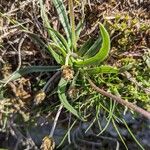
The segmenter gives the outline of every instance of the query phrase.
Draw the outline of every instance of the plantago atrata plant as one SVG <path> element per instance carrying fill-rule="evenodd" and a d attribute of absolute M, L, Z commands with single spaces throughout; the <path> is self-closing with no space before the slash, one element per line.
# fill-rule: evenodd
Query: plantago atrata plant
<path fill-rule="evenodd" d="M 127 102 L 127 103 L 123 100 L 110 94 L 102 90 L 98 89 L 89 78 L 88 76 L 95 74 L 104 73 L 119 73 L 119 69 L 112 67 L 108 65 L 102 65 L 102 62 L 106 59 L 109 54 L 110 48 L 110 37 L 108 33 L 103 24 L 99 23 L 99 26 L 101 38 L 99 37 L 95 42 L 91 39 L 87 40 L 81 47 L 77 46 L 80 33 L 82 29 L 83 21 L 79 22 L 76 28 L 75 23 L 73 7 L 73 1 L 71 0 L 68 1 L 70 19 L 70 23 L 67 15 L 65 7 L 62 0 L 52 0 L 53 3 L 59 16 L 59 19 L 66 34 L 66 38 L 57 31 L 52 28 L 50 24 L 43 5 L 42 0 L 40 0 L 41 12 L 44 24 L 48 31 L 50 37 L 52 41 L 48 44 L 48 48 L 52 55 L 56 59 L 57 63 L 61 65 L 62 75 L 58 85 L 58 95 L 62 105 L 73 114 L 82 120 L 87 119 L 81 115 L 80 110 L 79 111 L 74 107 L 70 103 L 67 99 L 66 91 L 69 84 L 71 88 L 77 83 L 79 73 L 81 80 L 87 79 L 92 87 L 98 92 L 105 96 L 113 99 L 119 103 L 137 111 L 149 118 L 150 114 L 147 112 L 140 109 L 131 103 Z M 99 134 L 99 135 L 104 132 L 108 125 L 111 120 L 114 125 L 117 132 L 126 148 L 127 148 L 125 143 L 114 122 L 115 117 L 113 113 L 115 108 L 115 104 L 110 106 L 109 116 L 109 120 L 106 125 L 106 126 Z M 142 148 L 142 146 L 136 141 L 138 145 Z M 69 93 L 74 92 L 69 90 L 68 94 Z"/>
<path fill-rule="evenodd" d="M 101 32 L 102 45 L 100 38 L 91 44 L 90 43 L 90 46 L 88 41 L 79 48 L 77 48 L 77 40 L 78 42 L 80 32 L 83 25 L 80 22 L 78 23 L 82 25 L 77 25 L 77 29 L 75 26 L 74 16 L 73 5 L 73 1 L 71 0 L 68 1 L 70 18 L 70 23 L 62 0 L 54 0 L 52 1 L 56 9 L 59 16 L 59 19 L 66 34 L 66 38 L 57 31 L 52 28 L 50 24 L 43 5 L 42 0 L 40 0 L 41 12 L 44 24 L 48 31 L 49 35 L 50 36 L 52 40 L 48 45 L 49 50 L 57 62 L 58 63 L 62 66 L 62 76 L 58 86 L 58 95 L 61 102 L 64 106 L 67 109 L 73 114 L 77 116 L 77 117 L 81 119 L 82 118 L 79 114 L 75 108 L 74 109 L 67 100 L 66 93 L 66 89 L 67 85 L 71 83 L 73 78 L 74 78 L 74 74 L 79 71 L 79 73 L 82 69 L 83 76 L 86 76 L 86 74 L 95 73 L 117 73 L 118 71 L 117 69 L 107 65 L 103 66 L 96 67 L 96 63 L 100 63 L 104 61 L 107 57 L 109 53 L 110 47 L 110 38 L 108 33 L 104 26 L 100 23 L 99 24 L 100 34 Z M 99 48 L 100 49 L 96 52 L 97 48 Z M 101 43 L 101 47 L 99 46 Z M 88 70 L 87 68 L 88 65 Z"/>

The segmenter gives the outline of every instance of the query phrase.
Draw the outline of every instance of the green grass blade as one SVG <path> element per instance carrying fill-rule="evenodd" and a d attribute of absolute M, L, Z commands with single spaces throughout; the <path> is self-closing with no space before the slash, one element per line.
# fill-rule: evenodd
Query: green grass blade
<path fill-rule="evenodd" d="M 3 82 L 4 83 L 8 81 L 8 80 L 11 81 L 15 80 L 27 74 L 29 74 L 35 72 L 49 72 L 56 71 L 60 70 L 60 66 L 31 66 L 24 68 L 14 72 L 10 77 L 7 78 L 9 79 L 2 80 Z"/>
<path fill-rule="evenodd" d="M 109 66 L 110 65 L 105 65 L 103 66 L 97 67 L 85 69 L 85 70 L 88 74 L 92 74 L 105 73 L 118 73 L 119 71 L 120 70 L 115 67 Z"/>
<path fill-rule="evenodd" d="M 120 131 L 119 131 L 117 126 L 113 118 L 112 121 L 114 127 L 120 138 L 126 149 L 127 150 L 128 150 L 128 148 L 121 134 L 120 135 Z"/>
<path fill-rule="evenodd" d="M 81 118 L 76 110 L 71 106 L 67 100 L 65 92 L 66 92 L 66 88 L 68 81 L 67 81 L 63 78 L 61 78 L 61 79 L 58 86 L 58 95 L 60 100 L 64 107 L 77 117 L 80 119 L 81 119 Z"/>
<path fill-rule="evenodd" d="M 59 16 L 59 19 L 64 29 L 69 43 L 71 42 L 71 30 L 70 26 L 69 21 L 65 7 L 62 0 L 52 0 L 53 3 Z"/>
<path fill-rule="evenodd" d="M 104 108 L 104 111 L 109 113 L 109 110 L 106 106 L 101 103 L 99 103 L 99 108 L 100 106 L 103 110 Z M 121 121 L 120 122 L 122 121 L 116 114 L 112 114 L 113 118 L 117 121 Z"/>
<path fill-rule="evenodd" d="M 89 129 L 93 126 L 96 121 L 96 116 L 90 124 L 85 131 L 85 133 L 87 133 Z"/>
<path fill-rule="evenodd" d="M 101 135 L 107 128 L 109 125 L 113 117 L 114 112 L 115 108 L 115 101 L 113 105 L 112 106 L 112 101 L 110 101 L 110 107 L 109 114 L 108 118 L 109 118 L 105 126 L 101 131 L 101 132 L 97 134 L 97 136 Z"/>
<path fill-rule="evenodd" d="M 89 49 L 90 49 L 94 42 L 94 40 L 95 39 L 91 38 L 87 40 L 81 47 L 78 51 L 78 53 L 77 51 L 78 55 L 82 57 L 87 51 Z"/>
<path fill-rule="evenodd" d="M 14 25 L 19 25 L 23 30 L 27 30 L 29 29 L 22 25 L 26 23 L 21 23 L 16 20 L 9 17 L 5 14 L 4 15 L 1 11 L 0 13 L 0 17 L 1 17 L 5 18 L 9 21 Z"/>
<path fill-rule="evenodd" d="M 75 120 L 72 124 L 71 126 L 66 133 L 61 141 L 57 147 L 58 148 L 64 143 L 67 136 L 74 126 L 76 124 L 77 120 Z"/>
<path fill-rule="evenodd" d="M 101 23 L 100 25 L 99 25 L 102 37 L 102 45 L 98 53 L 94 56 L 93 57 L 81 60 L 79 60 L 75 61 L 75 65 L 78 67 L 84 66 L 86 65 L 90 65 L 97 62 L 101 62 L 105 60 L 109 53 L 110 47 L 110 39 L 109 35 L 107 31 Z"/>
<path fill-rule="evenodd" d="M 128 131 L 134 140 L 139 146 L 142 150 L 145 150 L 143 146 L 141 145 L 132 132 L 124 119 L 122 119 L 124 124 L 126 127 Z"/>

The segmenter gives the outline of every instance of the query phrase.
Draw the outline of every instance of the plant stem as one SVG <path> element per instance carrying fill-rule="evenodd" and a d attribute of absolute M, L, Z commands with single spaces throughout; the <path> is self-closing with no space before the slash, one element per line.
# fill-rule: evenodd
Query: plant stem
<path fill-rule="evenodd" d="M 53 137 L 54 131 L 56 127 L 57 122 L 60 115 L 61 111 L 63 107 L 62 103 L 61 105 L 60 105 L 54 120 L 52 128 L 50 132 L 49 137 Z"/>
<path fill-rule="evenodd" d="M 71 36 L 72 40 L 72 47 L 76 52 L 76 41 L 75 28 L 75 24 L 74 11 L 73 4 L 73 0 L 69 0 L 69 4 L 68 2 L 69 5 L 70 17 L 71 30 L 72 34 L 71 33 L 72 38 Z"/>
<path fill-rule="evenodd" d="M 43 88 L 42 91 L 44 91 L 46 94 L 50 89 L 51 88 L 55 88 L 51 86 L 55 84 L 53 83 L 56 83 L 60 80 L 61 76 L 61 71 L 57 71 L 47 82 Z"/>
<path fill-rule="evenodd" d="M 69 62 L 70 53 L 69 52 L 66 56 L 65 63 L 66 66 L 68 66 Z"/>
<path fill-rule="evenodd" d="M 111 94 L 112 93 L 109 93 L 101 89 L 94 84 L 91 79 L 87 78 L 89 79 L 87 79 L 90 84 L 94 90 L 95 90 L 101 94 L 110 98 L 116 101 L 121 104 L 121 105 L 126 106 L 129 108 L 134 110 L 134 111 L 139 113 L 145 117 L 149 119 L 150 119 L 150 112 L 147 111 L 141 108 L 130 102 L 126 101 L 119 97 Z"/>

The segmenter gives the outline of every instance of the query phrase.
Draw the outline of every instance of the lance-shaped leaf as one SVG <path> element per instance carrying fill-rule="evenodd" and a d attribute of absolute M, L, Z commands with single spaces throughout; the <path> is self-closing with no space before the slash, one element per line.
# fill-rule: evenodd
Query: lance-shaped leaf
<path fill-rule="evenodd" d="M 48 16 L 47 16 L 45 8 L 43 4 L 43 0 L 39 0 L 41 11 L 41 15 L 44 25 L 44 27 L 48 28 L 47 29 L 51 28 L 51 26 L 49 22 Z M 57 40 L 54 33 L 49 30 L 48 29 L 48 33 L 51 38 L 55 41 L 57 42 Z"/>
<path fill-rule="evenodd" d="M 94 42 L 94 39 L 93 38 L 89 38 L 81 47 L 78 51 L 78 53 L 77 51 L 78 55 L 82 57 L 86 52 L 90 49 Z"/>
<path fill-rule="evenodd" d="M 64 57 L 61 56 L 63 55 L 61 55 L 55 51 L 54 50 L 51 46 L 50 43 L 47 47 L 50 52 L 58 64 L 59 64 L 63 65 L 65 60 L 64 61 Z"/>
<path fill-rule="evenodd" d="M 70 26 L 69 21 L 65 7 L 62 0 L 52 0 L 53 3 L 56 9 L 59 16 L 59 19 L 64 29 L 67 36 L 68 42 L 72 41 L 71 40 L 71 30 Z"/>
<path fill-rule="evenodd" d="M 55 51 L 51 45 L 52 44 L 45 44 L 38 35 L 35 34 L 29 31 L 28 31 L 22 30 L 29 35 L 33 40 L 33 42 L 34 42 L 40 46 L 42 50 L 46 50 L 48 53 L 52 53 L 51 54 L 54 58 L 58 64 L 64 64 L 64 61 L 62 56 L 61 55 L 61 54 L 65 56 L 66 55 L 66 51 L 65 53 L 64 49 L 60 48 L 62 49 L 59 49 L 60 52 Z M 57 48 L 61 47 L 59 46 L 59 44 Z M 54 45 L 57 45 L 55 42 Z"/>
<path fill-rule="evenodd" d="M 50 45 L 52 49 L 60 55 L 63 55 L 63 57 L 67 57 L 65 56 L 67 55 L 63 48 L 59 46 L 54 43 L 50 43 L 49 45 Z"/>
<path fill-rule="evenodd" d="M 0 82 L 4 83 L 8 81 L 8 80 L 11 81 L 15 80 L 27 74 L 33 73 L 36 72 L 49 72 L 56 71 L 60 70 L 60 66 L 28 66 L 30 67 L 23 68 L 14 72 L 10 77 L 7 78 L 9 79 L 5 79 Z"/>
<path fill-rule="evenodd" d="M 54 58 L 58 64 L 64 64 L 64 61 L 62 55 L 65 56 L 66 56 L 66 53 L 64 49 L 63 48 L 59 48 L 61 47 L 57 44 L 56 43 L 46 44 L 45 44 L 38 35 L 35 34 L 28 31 L 26 31 L 22 30 L 26 33 L 32 38 L 35 43 L 39 45 L 42 49 L 42 50 L 46 50 L 47 52 L 51 53 L 51 54 Z M 58 52 L 53 49 L 53 46 L 55 46 L 60 50 Z"/>
<path fill-rule="evenodd" d="M 75 61 L 75 66 L 79 67 L 87 65 L 90 65 L 97 62 L 101 62 L 105 60 L 109 53 L 110 47 L 110 39 L 109 35 L 107 31 L 102 24 L 99 24 L 101 34 L 102 38 L 102 45 L 98 53 L 92 57 L 85 59 L 81 60 L 80 58 L 79 60 Z"/>
<path fill-rule="evenodd" d="M 51 30 L 56 36 L 59 40 L 59 46 L 63 48 L 65 52 L 66 50 L 68 52 L 70 50 L 68 44 L 66 40 L 63 36 L 62 34 L 61 34 L 57 31 L 52 28 L 49 28 L 49 30 Z M 56 44 L 57 44 L 57 43 L 56 42 Z"/>
<path fill-rule="evenodd" d="M 60 40 L 58 36 L 58 33 L 57 35 L 55 31 L 54 33 L 54 28 L 53 30 L 49 22 L 48 16 L 47 16 L 45 8 L 43 4 L 43 0 L 39 0 L 41 11 L 41 15 L 44 25 L 45 28 L 47 29 L 49 37 L 52 38 L 53 41 L 60 46 L 64 47 L 63 46 L 63 45 Z"/>
<path fill-rule="evenodd" d="M 75 24 L 75 18 L 74 13 L 73 0 L 68 0 L 69 12 L 70 19 L 71 29 L 71 47 L 73 51 L 77 51 L 77 45 L 76 34 L 75 29 L 76 31 L 75 27 L 76 29 Z"/>
<path fill-rule="evenodd" d="M 77 26 L 75 31 L 76 35 L 76 42 L 79 40 L 80 34 L 84 26 L 83 20 L 79 21 L 79 22 Z"/>
<path fill-rule="evenodd" d="M 83 58 L 86 59 L 92 57 L 98 52 L 99 52 L 99 50 L 101 46 L 102 39 L 103 38 L 99 37 L 98 38 L 94 43 L 86 52 L 87 53 L 85 53 Z"/>
<path fill-rule="evenodd" d="M 66 93 L 65 95 L 66 89 L 66 88 L 68 81 L 67 81 L 63 78 L 61 78 L 61 79 L 58 86 L 58 95 L 60 100 L 64 107 L 77 117 L 80 119 L 81 119 L 81 118 L 76 110 L 71 106 L 67 100 Z"/>
<path fill-rule="evenodd" d="M 110 65 L 105 65 L 103 66 L 97 67 L 85 69 L 85 70 L 88 74 L 92 74 L 105 73 L 118 73 L 119 71 L 120 70 L 115 67 L 109 66 Z"/>

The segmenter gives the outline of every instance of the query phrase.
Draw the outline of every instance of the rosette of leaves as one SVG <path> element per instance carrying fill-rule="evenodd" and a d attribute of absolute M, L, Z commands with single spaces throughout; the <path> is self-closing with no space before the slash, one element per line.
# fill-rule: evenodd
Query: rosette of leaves
<path fill-rule="evenodd" d="M 75 21 L 73 7 L 73 1 L 71 0 L 68 1 L 69 11 L 69 17 L 68 17 L 66 8 L 65 7 L 62 0 L 52 0 L 53 3 L 55 7 L 59 17 L 59 21 L 60 21 L 64 30 L 66 36 L 65 37 L 59 32 L 53 29 L 50 24 L 42 0 L 39 0 L 41 9 L 41 14 L 45 28 L 47 29 L 50 39 L 51 37 L 51 42 L 47 43 L 47 47 L 51 54 L 53 56 L 57 63 L 61 65 L 62 72 L 62 76 L 58 85 L 58 95 L 60 100 L 64 107 L 77 117 L 81 119 L 83 119 L 76 109 L 72 106 L 70 104 L 67 99 L 66 93 L 67 85 L 70 84 L 74 84 L 75 80 L 74 74 L 82 72 L 82 76 L 86 77 L 87 74 L 108 73 L 117 73 L 118 69 L 115 68 L 107 65 L 101 65 L 102 62 L 106 59 L 109 54 L 110 46 L 110 38 L 108 33 L 103 24 L 99 23 L 100 35 L 101 35 L 98 39 L 94 41 L 92 38 L 88 40 L 81 46 L 77 46 L 77 43 L 84 25 L 82 20 L 79 22 L 77 26 L 75 26 Z"/>

